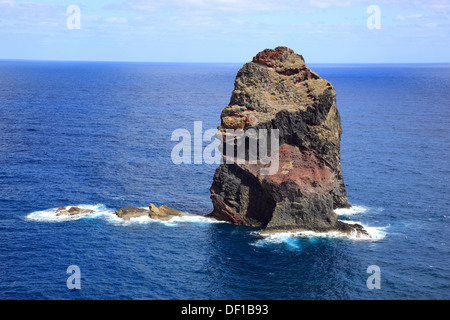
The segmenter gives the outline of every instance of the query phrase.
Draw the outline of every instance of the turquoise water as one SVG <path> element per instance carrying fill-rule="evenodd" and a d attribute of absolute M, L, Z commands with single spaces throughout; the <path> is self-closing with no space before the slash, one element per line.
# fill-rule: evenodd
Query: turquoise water
<path fill-rule="evenodd" d="M 126 206 L 146 207 L 150 202 L 197 214 L 208 214 L 212 208 L 208 193 L 216 165 L 174 165 L 171 160 L 171 152 L 176 143 L 170 140 L 173 130 L 183 128 L 193 132 L 194 121 L 202 121 L 204 130 L 217 127 L 222 107 L 227 106 L 239 64 L 169 64 L 0 61 L 0 299 L 449 299 L 449 180 L 450 65 L 311 65 L 312 69 L 335 86 L 343 128 L 341 153 L 344 176 L 352 209 L 338 212 L 342 220 L 358 221 L 368 227 L 374 238 L 369 240 L 308 233 L 262 236 L 253 228 L 235 226 L 199 217 L 163 222 L 146 219 L 124 222 L 112 215 L 116 209 Z M 54 210 L 61 206 L 81 206 L 95 210 L 94 214 L 69 218 L 55 217 Z M 69 265 L 78 265 L 81 271 L 81 290 L 69 290 L 66 285 Z M 381 271 L 381 289 L 368 289 L 366 285 L 369 265 L 378 265 Z"/>

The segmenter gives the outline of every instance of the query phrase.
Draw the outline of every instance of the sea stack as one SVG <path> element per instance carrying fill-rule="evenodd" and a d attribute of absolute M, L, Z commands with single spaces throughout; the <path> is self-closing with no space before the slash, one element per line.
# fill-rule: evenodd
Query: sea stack
<path fill-rule="evenodd" d="M 244 64 L 237 74 L 234 89 L 228 106 L 224 108 L 221 114 L 221 123 L 218 129 L 224 142 L 229 131 L 241 129 L 245 133 L 265 129 L 270 132 L 277 128 L 279 137 L 277 150 L 268 151 L 278 158 L 277 171 L 265 175 L 262 170 L 269 165 L 260 161 L 259 154 L 257 163 L 244 161 L 229 163 L 224 160 L 231 153 L 222 147 L 223 162 L 216 170 L 210 190 L 214 209 L 210 216 L 236 224 L 259 227 L 269 230 L 291 230 L 295 229 L 321 231 L 364 232 L 362 226 L 346 224 L 338 220 L 334 209 L 349 207 L 340 161 L 340 141 L 342 131 L 340 117 L 336 104 L 336 93 L 331 83 L 321 77 L 306 66 L 303 57 L 287 47 L 278 47 L 274 49 L 267 49 L 257 54 L 251 62 Z M 247 157 L 252 152 L 246 144 L 245 153 Z M 243 141 L 251 139 L 249 134 Z"/>

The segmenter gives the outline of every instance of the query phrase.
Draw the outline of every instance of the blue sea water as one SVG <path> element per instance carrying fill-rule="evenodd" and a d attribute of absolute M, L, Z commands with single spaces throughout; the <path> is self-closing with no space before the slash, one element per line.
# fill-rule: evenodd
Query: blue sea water
<path fill-rule="evenodd" d="M 166 205 L 186 212 L 205 214 L 212 210 L 208 192 L 216 165 L 174 165 L 171 160 L 171 151 L 177 142 L 170 141 L 172 132 L 182 127 L 193 133 L 194 121 L 202 121 L 204 130 L 217 127 L 221 110 L 229 101 L 239 64 L 187 64 L 0 61 L 0 299 L 450 299 L 449 239 L 450 175 L 450 65 L 311 65 L 312 69 L 335 86 L 343 130 L 341 153 L 344 176 L 352 209 L 339 211 L 340 219 L 360 222 L 370 229 L 374 239 L 359 239 L 309 233 L 261 236 L 256 229 L 215 222 L 211 219 L 191 218 L 165 222 L 143 219 L 125 222 L 113 216 L 114 210 L 126 206 Z M 61 206 L 81 206 L 95 210 L 94 214 L 69 218 L 55 217 L 54 210 Z M 69 290 L 66 285 L 69 265 L 78 265 L 81 271 L 81 290 Z M 381 289 L 367 288 L 367 268 L 373 264 L 380 267 Z"/>

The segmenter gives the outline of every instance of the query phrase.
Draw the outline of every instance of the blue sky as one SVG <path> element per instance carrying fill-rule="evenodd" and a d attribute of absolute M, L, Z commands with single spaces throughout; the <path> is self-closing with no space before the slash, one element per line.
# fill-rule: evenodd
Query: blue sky
<path fill-rule="evenodd" d="M 162 1 L 146 0 L 50 0 L 34 1 L 0 0 L 0 59 L 77 60 L 175 62 L 247 62 L 259 51 L 281 45 L 290 47 L 304 56 L 308 63 L 385 63 L 450 62 L 450 0 L 375 0 L 371 1 L 359 0 L 169 0 Z M 66 10 L 69 5 L 78 5 L 81 13 L 81 29 L 68 29 L 66 23 L 68 16 Z M 381 29 L 369 29 L 365 23 L 372 14 L 365 12 L 370 4 L 380 7 Z"/>

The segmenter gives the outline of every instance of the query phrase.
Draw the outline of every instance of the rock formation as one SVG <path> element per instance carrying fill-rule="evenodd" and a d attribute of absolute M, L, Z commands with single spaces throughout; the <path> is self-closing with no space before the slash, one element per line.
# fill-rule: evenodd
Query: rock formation
<path fill-rule="evenodd" d="M 150 217 L 153 219 L 165 220 L 169 220 L 174 217 L 179 216 L 183 216 L 189 214 L 168 207 L 164 205 L 163 205 L 158 208 L 155 205 L 151 204 L 149 205 L 150 213 Z"/>
<path fill-rule="evenodd" d="M 131 207 L 127 207 L 121 208 L 115 211 L 115 214 L 119 217 L 125 220 L 129 220 L 133 218 L 145 216 L 154 219 L 167 221 L 174 217 L 187 215 L 188 214 L 168 207 L 163 205 L 158 208 L 154 204 L 150 203 L 149 205 L 149 209 L 143 208 Z"/>
<path fill-rule="evenodd" d="M 61 207 L 56 210 L 56 214 L 57 216 L 64 215 L 68 215 L 87 214 L 92 213 L 95 211 L 90 209 L 85 209 L 77 207 L 71 207 L 68 209 L 65 207 Z"/>
<path fill-rule="evenodd" d="M 258 132 L 262 129 L 279 129 L 279 150 L 268 150 L 279 159 L 278 170 L 271 174 L 262 174 L 261 169 L 267 167 L 258 156 L 257 163 L 252 163 L 246 158 L 244 162 L 222 163 L 216 170 L 210 190 L 214 209 L 209 216 L 236 224 L 273 229 L 303 229 L 320 231 L 339 230 L 346 232 L 354 231 L 364 232 L 361 225 L 349 225 L 337 220 L 334 209 L 349 206 L 340 163 L 340 140 L 342 131 L 339 113 L 336 104 L 336 93 L 330 82 L 321 78 L 307 67 L 302 56 L 285 47 L 278 47 L 273 50 L 267 49 L 257 54 L 251 62 L 244 64 L 237 74 L 229 105 L 224 108 L 221 114 L 221 124 L 218 128 L 225 140 L 229 129 L 242 129 L 246 134 L 251 128 Z M 230 156 L 230 151 L 222 147 L 223 160 Z M 248 144 L 245 155 L 249 155 Z"/>
<path fill-rule="evenodd" d="M 134 218 L 144 216 L 149 216 L 149 210 L 148 210 L 144 208 L 140 208 L 129 206 L 127 207 L 121 208 L 115 211 L 115 214 L 119 217 L 125 220 L 130 220 L 130 218 Z"/>

